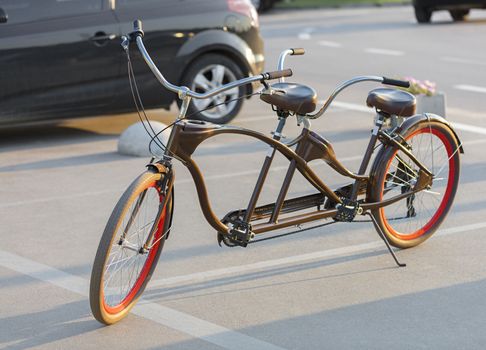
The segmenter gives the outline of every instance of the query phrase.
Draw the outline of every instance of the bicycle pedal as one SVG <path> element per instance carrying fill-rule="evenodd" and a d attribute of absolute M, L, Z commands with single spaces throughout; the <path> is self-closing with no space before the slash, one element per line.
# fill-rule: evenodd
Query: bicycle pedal
<path fill-rule="evenodd" d="M 337 214 L 333 217 L 335 221 L 348 222 L 352 222 L 357 214 L 362 214 L 363 210 L 357 201 L 353 201 L 346 198 L 342 198 L 342 204 L 337 204 L 336 209 L 338 210 Z"/>
<path fill-rule="evenodd" d="M 229 247 L 233 247 L 237 246 L 246 247 L 251 240 L 255 237 L 255 233 L 251 231 L 251 225 L 244 222 L 238 220 L 231 229 L 229 233 L 224 233 L 218 232 L 218 243 L 221 247 L 221 243 L 223 243 Z"/>

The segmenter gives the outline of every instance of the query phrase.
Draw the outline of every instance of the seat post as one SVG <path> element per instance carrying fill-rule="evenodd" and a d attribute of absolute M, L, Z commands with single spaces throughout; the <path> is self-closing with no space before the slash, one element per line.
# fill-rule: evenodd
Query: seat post
<path fill-rule="evenodd" d="M 276 147 L 270 147 L 263 164 L 253 192 L 248 205 L 244 218 L 244 222 L 250 222 L 251 218 L 253 214 L 258 200 L 262 190 L 263 186 L 276 153 Z M 273 139 L 279 141 L 282 136 L 282 131 L 285 125 L 287 117 L 290 115 L 288 111 L 283 111 L 277 110 L 277 114 L 279 117 L 279 122 L 275 131 L 273 135 Z"/>
<path fill-rule="evenodd" d="M 375 125 L 372 131 L 371 137 L 368 144 L 366 151 L 360 166 L 358 173 L 358 175 L 364 175 L 368 166 L 375 147 L 379 132 L 383 126 L 384 120 L 386 116 L 383 112 L 377 110 L 377 114 L 375 120 Z M 351 195 L 350 199 L 354 201 L 357 199 L 357 196 L 360 185 L 360 180 L 356 180 L 353 186 Z"/>
<path fill-rule="evenodd" d="M 287 118 L 291 114 L 287 111 L 279 110 L 276 111 L 278 118 L 279 122 L 276 129 L 273 134 L 273 139 L 277 140 L 278 142 L 282 137 L 282 132 L 285 126 Z"/>

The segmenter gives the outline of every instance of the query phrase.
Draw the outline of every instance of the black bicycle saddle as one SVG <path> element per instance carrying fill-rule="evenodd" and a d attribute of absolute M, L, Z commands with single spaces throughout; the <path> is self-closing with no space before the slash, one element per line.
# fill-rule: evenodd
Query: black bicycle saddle
<path fill-rule="evenodd" d="M 369 92 L 366 103 L 370 107 L 374 107 L 388 114 L 404 117 L 408 117 L 414 115 L 416 110 L 416 97 L 406 91 L 384 88 L 378 88 Z"/>
<path fill-rule="evenodd" d="M 260 95 L 260 99 L 275 106 L 281 110 L 293 112 L 302 115 L 313 112 L 316 108 L 317 104 L 317 94 L 315 90 L 307 86 L 299 84 L 283 82 L 284 83 L 276 83 L 271 86 L 272 94 L 266 94 L 264 93 Z"/>

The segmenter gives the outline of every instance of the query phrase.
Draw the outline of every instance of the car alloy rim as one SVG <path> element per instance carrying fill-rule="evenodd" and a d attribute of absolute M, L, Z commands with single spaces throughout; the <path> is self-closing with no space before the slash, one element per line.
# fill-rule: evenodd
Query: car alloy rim
<path fill-rule="evenodd" d="M 216 106 L 200 113 L 207 119 L 218 119 L 223 118 L 232 112 L 238 101 L 230 101 L 239 97 L 239 88 L 233 88 L 210 98 L 201 100 L 193 99 L 193 104 L 197 110 L 202 110 L 214 106 Z M 197 73 L 192 84 L 191 89 L 200 93 L 205 93 L 211 90 L 219 87 L 230 82 L 237 81 L 236 77 L 232 71 L 224 65 L 214 64 L 204 68 Z"/>

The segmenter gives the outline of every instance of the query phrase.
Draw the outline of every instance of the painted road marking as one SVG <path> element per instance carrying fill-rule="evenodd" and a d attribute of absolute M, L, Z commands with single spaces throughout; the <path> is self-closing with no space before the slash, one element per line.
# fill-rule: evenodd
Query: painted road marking
<path fill-rule="evenodd" d="M 191 315 L 154 303 L 141 300 L 133 309 L 132 313 L 155 322 L 162 325 L 227 349 L 241 350 L 246 349 L 257 349 L 282 350 L 282 348 L 266 342 L 195 317 Z M 89 293 L 89 286 L 88 282 L 82 278 L 20 256 L 6 251 L 0 250 L 0 266 L 51 284 L 84 297 L 88 297 Z"/>
<path fill-rule="evenodd" d="M 317 43 L 321 46 L 329 47 L 334 48 L 341 48 L 342 46 L 342 44 L 336 42 L 330 41 L 320 41 Z"/>
<path fill-rule="evenodd" d="M 61 196 L 47 197 L 29 200 L 4 203 L 0 203 L 0 208 L 6 208 L 34 204 L 43 203 L 60 200 L 68 200 L 74 198 L 79 198 L 120 192 L 124 189 L 112 189 L 108 190 L 97 191 Z M 369 108 L 364 105 L 339 101 L 334 101 L 332 104 L 333 107 L 341 108 L 341 110 L 348 110 L 366 113 L 373 113 L 373 109 Z M 234 173 L 230 173 L 210 175 L 205 177 L 205 180 L 210 181 L 242 176 L 253 175 L 258 174 L 260 170 L 251 170 Z M 452 125 L 455 129 L 463 131 L 470 132 L 482 135 L 486 135 L 486 128 L 463 123 L 451 122 Z M 363 156 L 351 156 L 339 159 L 342 162 L 349 162 L 361 160 Z M 462 143 L 464 145 L 485 143 L 486 139 L 480 139 L 482 140 L 467 141 Z M 192 178 L 178 179 L 176 184 L 184 184 L 193 182 Z M 270 169 L 270 171 L 279 171 L 286 170 L 288 166 L 277 166 Z M 324 162 L 314 163 L 315 168 L 327 164 Z M 205 148 L 212 148 L 216 149 L 222 145 L 209 145 Z M 320 101 L 320 103 L 324 103 L 324 101 Z M 257 118 L 256 119 L 261 120 L 261 118 Z"/>
<path fill-rule="evenodd" d="M 364 105 L 352 103 L 343 102 L 339 101 L 333 101 L 332 104 L 333 105 L 337 107 L 342 108 L 346 110 L 350 110 L 355 111 L 367 113 L 374 113 L 373 109 Z M 319 102 L 323 103 L 326 101 L 321 101 Z"/>
<path fill-rule="evenodd" d="M 464 91 L 482 93 L 486 93 L 486 87 L 475 86 L 471 85 L 455 85 L 454 88 Z"/>
<path fill-rule="evenodd" d="M 463 58 L 453 57 L 441 57 L 440 59 L 445 62 L 456 63 L 463 64 L 482 65 L 486 65 L 486 61 L 475 60 Z"/>
<path fill-rule="evenodd" d="M 342 257 L 379 248 L 384 247 L 384 243 L 380 241 L 376 241 L 367 243 L 331 249 L 277 259 L 263 261 L 246 265 L 230 266 L 223 268 L 197 273 L 171 277 L 163 279 L 150 281 L 150 287 L 165 287 L 189 283 L 201 282 L 219 278 L 230 275 L 249 273 L 250 272 L 288 265 L 336 257 Z M 437 231 L 436 236 L 444 236 L 482 229 L 486 228 L 486 222 L 482 222 L 472 224 L 454 227 Z"/>
<path fill-rule="evenodd" d="M 479 134 L 484 135 L 486 135 L 486 128 L 472 125 L 455 122 L 451 122 L 452 126 L 456 129 L 463 131 L 465 131 Z"/>
<path fill-rule="evenodd" d="M 195 317 L 191 315 L 155 303 L 142 300 L 133 308 L 132 313 L 160 324 L 227 349 L 260 349 L 277 350 L 281 348 L 274 345 Z M 320 251 L 277 259 L 263 261 L 251 264 L 229 267 L 192 274 L 152 281 L 150 287 L 164 287 L 179 284 L 200 282 L 235 274 L 267 269 L 286 265 L 339 256 L 344 256 L 382 247 L 383 243 L 379 241 Z M 0 249 L 0 266 L 51 284 L 85 297 L 89 295 L 89 289 L 88 282 L 82 278 Z M 486 221 L 472 224 L 454 227 L 437 231 L 436 236 L 444 236 L 482 229 L 486 228 Z"/>
<path fill-rule="evenodd" d="M 112 190 L 107 190 L 88 192 L 70 195 L 47 197 L 29 200 L 20 201 L 4 203 L 0 203 L 0 209 L 19 206 L 42 203 L 61 200 L 70 200 L 73 198 L 80 198 L 88 196 L 94 196 L 112 193 L 118 193 L 123 191 L 123 189 L 110 189 Z M 260 173 L 260 169 L 256 170 L 251 170 L 238 172 L 219 174 L 204 176 L 205 181 L 211 181 L 236 177 L 252 175 L 257 175 Z M 358 156 L 343 157 L 339 160 L 343 163 L 360 160 L 364 157 L 362 155 Z M 288 164 L 284 166 L 274 166 L 268 171 L 275 172 L 279 172 L 288 169 Z M 181 179 L 176 180 L 176 185 L 182 184 L 193 183 L 192 177 Z M 328 164 L 324 162 L 314 163 L 312 167 L 315 168 Z"/>
<path fill-rule="evenodd" d="M 75 198 L 81 198 L 85 197 L 102 195 L 107 194 L 119 192 L 122 190 L 120 189 L 108 189 L 110 190 L 93 191 L 60 196 L 45 197 L 28 200 L 19 201 L 13 202 L 1 203 L 0 208 L 6 208 L 26 205 L 44 203 L 54 201 L 71 200 Z"/>
<path fill-rule="evenodd" d="M 86 192 L 63 196 L 46 197 L 24 201 L 11 202 L 0 204 L 0 209 L 5 208 L 27 205 L 50 202 L 52 201 L 69 200 L 75 198 L 79 198 L 91 196 L 96 196 L 114 193 L 119 193 L 123 191 L 123 187 L 118 189 L 114 189 L 90 192 Z M 247 172 L 232 173 L 216 175 L 212 175 L 205 177 L 205 180 L 215 180 L 240 176 L 253 175 L 258 174 L 260 171 L 245 171 Z M 453 123 L 455 128 L 463 130 L 486 135 L 486 128 L 481 128 L 469 125 L 458 123 Z M 462 143 L 464 146 L 481 144 L 486 143 L 486 138 L 476 140 L 466 141 Z M 352 156 L 341 158 L 340 161 L 344 163 L 348 162 L 361 160 L 363 156 Z M 193 182 L 191 178 L 187 178 L 185 179 L 177 180 L 175 184 L 184 184 Z M 279 171 L 286 170 L 288 166 L 278 166 L 280 167 L 271 168 L 270 171 Z M 316 163 L 315 166 L 323 165 L 326 163 Z"/>
<path fill-rule="evenodd" d="M 482 135 L 486 135 L 486 128 L 473 125 L 455 122 L 450 122 L 453 127 L 458 130 L 470 132 Z M 373 110 L 371 109 L 359 104 L 349 103 L 336 101 L 332 103 L 338 107 L 341 107 L 350 110 L 360 112 L 369 112 Z M 485 90 L 486 93 L 486 87 Z"/>
<path fill-rule="evenodd" d="M 364 50 L 366 53 L 383 55 L 394 56 L 403 56 L 405 53 L 402 51 L 385 49 L 375 48 L 368 48 Z"/>
<path fill-rule="evenodd" d="M 298 35 L 298 38 L 302 40 L 310 40 L 311 38 L 311 34 L 314 30 L 314 28 L 310 27 L 303 29 Z"/>

